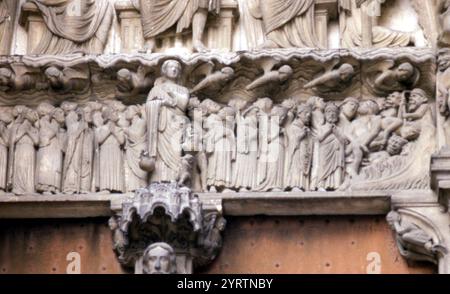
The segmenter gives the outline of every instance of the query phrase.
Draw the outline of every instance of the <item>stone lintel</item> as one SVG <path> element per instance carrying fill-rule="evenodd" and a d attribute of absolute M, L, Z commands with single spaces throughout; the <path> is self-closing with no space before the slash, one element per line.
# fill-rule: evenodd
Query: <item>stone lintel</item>
<path fill-rule="evenodd" d="M 391 196 L 383 192 L 358 193 L 340 192 L 311 192 L 309 193 L 244 193 L 224 194 L 202 193 L 198 194 L 205 211 L 223 211 L 224 216 L 246 216 L 257 215 L 280 216 L 321 215 L 380 215 L 387 214 L 391 208 Z M 108 217 L 121 210 L 121 203 L 132 195 L 117 194 L 113 195 L 93 195 L 78 195 L 74 196 L 62 195 L 46 196 L 38 195 L 17 197 L 5 195 L 0 197 L 0 219 L 26 219 L 61 218 Z"/>

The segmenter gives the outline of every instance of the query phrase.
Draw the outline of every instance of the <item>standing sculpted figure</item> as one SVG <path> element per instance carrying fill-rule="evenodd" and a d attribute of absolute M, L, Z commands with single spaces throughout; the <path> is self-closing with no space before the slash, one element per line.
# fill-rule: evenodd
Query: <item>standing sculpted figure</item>
<path fill-rule="evenodd" d="M 95 139 L 99 147 L 99 161 L 98 159 L 99 167 L 99 188 L 101 193 L 116 192 L 124 192 L 124 179 L 123 158 L 122 147 L 125 143 L 125 137 L 122 130 L 118 125 L 119 117 L 117 112 L 111 107 L 109 107 L 104 110 L 103 114 L 104 124 L 95 130 Z"/>
<path fill-rule="evenodd" d="M 162 66 L 162 72 L 163 76 L 157 79 L 154 87 L 149 94 L 147 99 L 146 108 L 148 139 L 148 151 L 149 155 L 155 162 L 155 169 L 150 179 L 157 182 L 166 181 L 172 181 L 177 178 L 181 165 L 181 160 L 183 156 L 183 151 L 182 147 L 189 120 L 186 113 L 190 97 L 189 89 L 178 84 L 178 80 L 181 74 L 181 64 L 175 60 L 167 60 Z"/>
<path fill-rule="evenodd" d="M 83 147 L 83 133 L 88 126 L 84 121 L 76 103 L 70 102 L 62 102 L 61 107 L 65 113 L 66 117 L 65 119 L 67 134 L 66 138 L 65 155 L 63 170 L 62 191 L 66 194 L 76 194 L 81 192 L 81 171 Z"/>
<path fill-rule="evenodd" d="M 307 104 L 302 104 L 298 106 L 296 117 L 292 124 L 286 128 L 287 148 L 287 168 L 285 172 L 285 186 L 295 192 L 302 191 L 306 191 L 310 190 L 311 171 L 313 154 L 314 143 L 311 129 L 312 109 L 311 105 Z"/>
<path fill-rule="evenodd" d="M 314 141 L 311 176 L 311 182 L 310 186 L 311 190 L 315 190 L 318 188 L 319 158 L 319 143 L 317 139 L 320 130 L 325 123 L 324 111 L 326 104 L 323 98 L 314 96 L 308 99 L 307 104 L 311 105 L 313 110 L 312 114 L 311 125 L 311 130 L 314 140 Z"/>
<path fill-rule="evenodd" d="M 270 119 L 271 111 L 273 107 L 273 101 L 269 98 L 261 98 L 256 101 L 254 105 L 259 108 L 258 115 L 258 156 L 257 179 L 257 184 L 260 185 L 266 179 L 267 173 L 268 164 L 271 159 L 269 157 L 269 138 Z"/>
<path fill-rule="evenodd" d="M 337 125 L 339 120 L 339 108 L 333 103 L 327 103 L 325 110 L 325 123 L 320 130 L 318 135 L 319 153 L 319 158 L 318 162 L 319 166 L 318 173 L 318 188 L 322 191 L 338 189 L 344 181 L 345 171 L 345 151 L 346 147 L 349 143 L 349 141 L 345 136 Z"/>
<path fill-rule="evenodd" d="M 234 129 L 235 112 L 233 108 L 229 107 L 224 107 L 216 114 L 211 115 L 207 123 L 208 132 L 207 136 L 206 151 L 208 155 L 208 177 L 207 182 L 210 192 L 217 192 L 218 188 L 227 191 L 232 187 L 232 163 L 236 158 L 236 143 Z"/>
<path fill-rule="evenodd" d="M 12 114 L 12 110 L 9 108 L 0 109 L 0 193 L 3 193 L 7 191 L 7 176 L 8 170 L 7 172 L 8 162 L 8 150 L 9 146 L 10 138 L 11 127 L 14 120 L 14 118 Z"/>
<path fill-rule="evenodd" d="M 288 109 L 280 105 L 277 105 L 272 108 L 270 118 L 268 140 L 268 158 L 266 179 L 255 189 L 259 191 L 283 191 L 284 185 L 285 147 L 284 124 L 286 120 Z"/>
<path fill-rule="evenodd" d="M 151 53 L 155 48 L 156 38 L 170 29 L 175 26 L 177 35 L 192 27 L 193 47 L 196 52 L 205 52 L 207 49 L 202 41 L 209 13 L 218 15 L 220 11 L 220 0 L 175 0 L 140 0 L 143 30 L 146 41 L 146 50 Z"/>
<path fill-rule="evenodd" d="M 16 118 L 11 130 L 10 147 L 10 159 L 9 182 L 12 186 L 12 192 L 17 195 L 23 195 L 33 193 L 35 192 L 35 178 L 36 156 L 35 148 L 39 143 L 39 132 L 35 126 L 38 120 L 38 115 L 35 111 L 23 106 L 16 106 L 13 111 L 13 113 Z"/>
<path fill-rule="evenodd" d="M 37 109 L 39 116 L 40 114 L 39 127 L 39 148 L 37 158 L 37 173 L 36 177 L 37 181 L 36 186 L 37 191 L 46 194 L 55 194 L 61 191 L 61 185 L 63 162 L 63 150 L 61 134 L 61 129 L 64 125 L 65 120 L 64 113 L 61 109 L 57 109 L 47 103 L 41 103 Z"/>
<path fill-rule="evenodd" d="M 140 106 L 133 105 L 128 107 L 127 112 L 127 118 L 130 122 L 130 126 L 124 132 L 126 140 L 125 147 L 125 162 L 126 192 L 132 192 L 147 185 L 147 172 L 142 170 L 139 165 L 142 153 L 146 151 L 146 133 L 147 127 L 145 117 L 143 114 L 144 109 Z"/>
<path fill-rule="evenodd" d="M 241 191 L 247 191 L 256 187 L 257 173 L 258 136 L 258 109 L 254 104 L 246 110 L 239 109 L 236 116 L 236 127 L 237 154 L 235 166 L 233 183 L 235 188 Z"/>

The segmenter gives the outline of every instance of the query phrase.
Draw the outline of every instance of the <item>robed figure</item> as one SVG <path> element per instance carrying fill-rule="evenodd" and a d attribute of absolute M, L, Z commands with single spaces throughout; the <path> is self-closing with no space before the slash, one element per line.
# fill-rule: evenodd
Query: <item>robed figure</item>
<path fill-rule="evenodd" d="M 321 46 L 315 28 L 315 0 L 258 0 L 252 11 L 254 16 L 263 20 L 264 27 L 267 40 L 263 46 L 265 48 L 290 48 L 294 47 L 301 48 L 320 48 Z"/>
<path fill-rule="evenodd" d="M 162 67 L 162 72 L 163 76 L 157 79 L 153 88 L 148 96 L 146 105 L 148 140 L 148 151 L 149 155 L 155 162 L 155 169 L 152 174 L 151 180 L 156 182 L 176 180 L 181 167 L 183 152 L 182 146 L 185 138 L 185 132 L 189 123 L 189 119 L 186 113 L 190 96 L 189 89 L 178 84 L 177 81 L 181 73 L 181 65 L 178 61 L 172 60 L 167 60 Z"/>

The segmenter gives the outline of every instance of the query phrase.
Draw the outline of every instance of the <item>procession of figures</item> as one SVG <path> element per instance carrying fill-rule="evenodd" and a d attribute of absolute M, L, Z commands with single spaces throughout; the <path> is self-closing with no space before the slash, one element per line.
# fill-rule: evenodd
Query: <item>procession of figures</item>
<path fill-rule="evenodd" d="M 420 136 L 434 123 L 427 93 L 419 88 L 400 92 L 394 91 L 385 98 L 367 99 L 349 97 L 341 101 L 328 101 L 327 97 L 312 96 L 304 101 L 292 98 L 277 102 L 265 97 L 249 100 L 235 95 L 226 105 L 211 99 L 200 99 L 178 81 L 182 72 L 181 64 L 175 60 L 167 60 L 162 64 L 161 77 L 157 78 L 147 97 L 146 104 L 127 105 L 118 100 L 90 101 L 83 103 L 64 101 L 57 106 L 44 102 L 33 108 L 21 105 L 1 108 L 0 117 L 0 190 L 18 195 L 38 193 L 51 194 L 123 193 L 132 192 L 153 182 L 176 182 L 202 192 L 289 191 L 331 191 L 351 189 L 354 182 L 365 178 L 383 178 L 383 173 L 401 168 L 399 161 L 414 155 L 419 146 Z"/>

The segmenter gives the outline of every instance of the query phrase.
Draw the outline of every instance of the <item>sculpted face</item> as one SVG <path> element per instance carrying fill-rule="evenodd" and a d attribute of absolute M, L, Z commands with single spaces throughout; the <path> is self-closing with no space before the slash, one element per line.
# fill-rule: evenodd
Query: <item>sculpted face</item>
<path fill-rule="evenodd" d="M 173 266 L 174 253 L 165 248 L 161 246 L 155 246 L 148 251 L 144 257 L 144 264 L 143 264 L 146 274 L 171 274 L 173 271 L 172 265 Z"/>
<path fill-rule="evenodd" d="M 341 80 L 345 82 L 349 82 L 353 77 L 354 73 L 354 67 L 349 64 L 345 64 L 341 66 L 340 70 L 340 74 Z"/>
<path fill-rule="evenodd" d="M 8 86 L 9 83 L 11 79 L 12 74 L 11 70 L 5 68 L 1 68 L 0 71 L 0 86 Z"/>
<path fill-rule="evenodd" d="M 418 109 L 419 107 L 427 101 L 427 99 L 425 95 L 426 94 L 421 91 L 417 90 L 413 90 L 411 93 L 411 95 L 409 101 L 409 109 L 410 111 L 414 111 Z"/>
<path fill-rule="evenodd" d="M 308 108 L 304 108 L 300 110 L 299 109 L 298 115 L 297 113 L 299 119 L 301 120 L 304 125 L 310 125 L 311 121 L 312 114 L 312 110 Z"/>
<path fill-rule="evenodd" d="M 396 107 L 400 105 L 401 103 L 402 98 L 402 94 L 398 92 L 394 92 L 387 97 L 386 102 L 386 106 L 389 107 Z"/>
<path fill-rule="evenodd" d="M 181 67 L 180 63 L 174 60 L 170 60 L 172 61 L 167 61 L 163 66 L 163 72 L 166 77 L 173 80 L 178 79 L 181 73 Z"/>
<path fill-rule="evenodd" d="M 335 106 L 327 106 L 325 110 L 325 119 L 328 123 L 332 124 L 336 124 L 339 120 L 339 109 Z"/>
<path fill-rule="evenodd" d="M 352 119 L 356 116 L 358 109 L 359 105 L 356 101 L 350 100 L 343 105 L 341 110 L 342 112 L 347 118 Z"/>
<path fill-rule="evenodd" d="M 405 63 L 401 65 L 400 65 L 397 71 L 397 76 L 398 80 L 404 82 L 409 80 L 414 74 L 414 67 L 409 63 Z"/>

